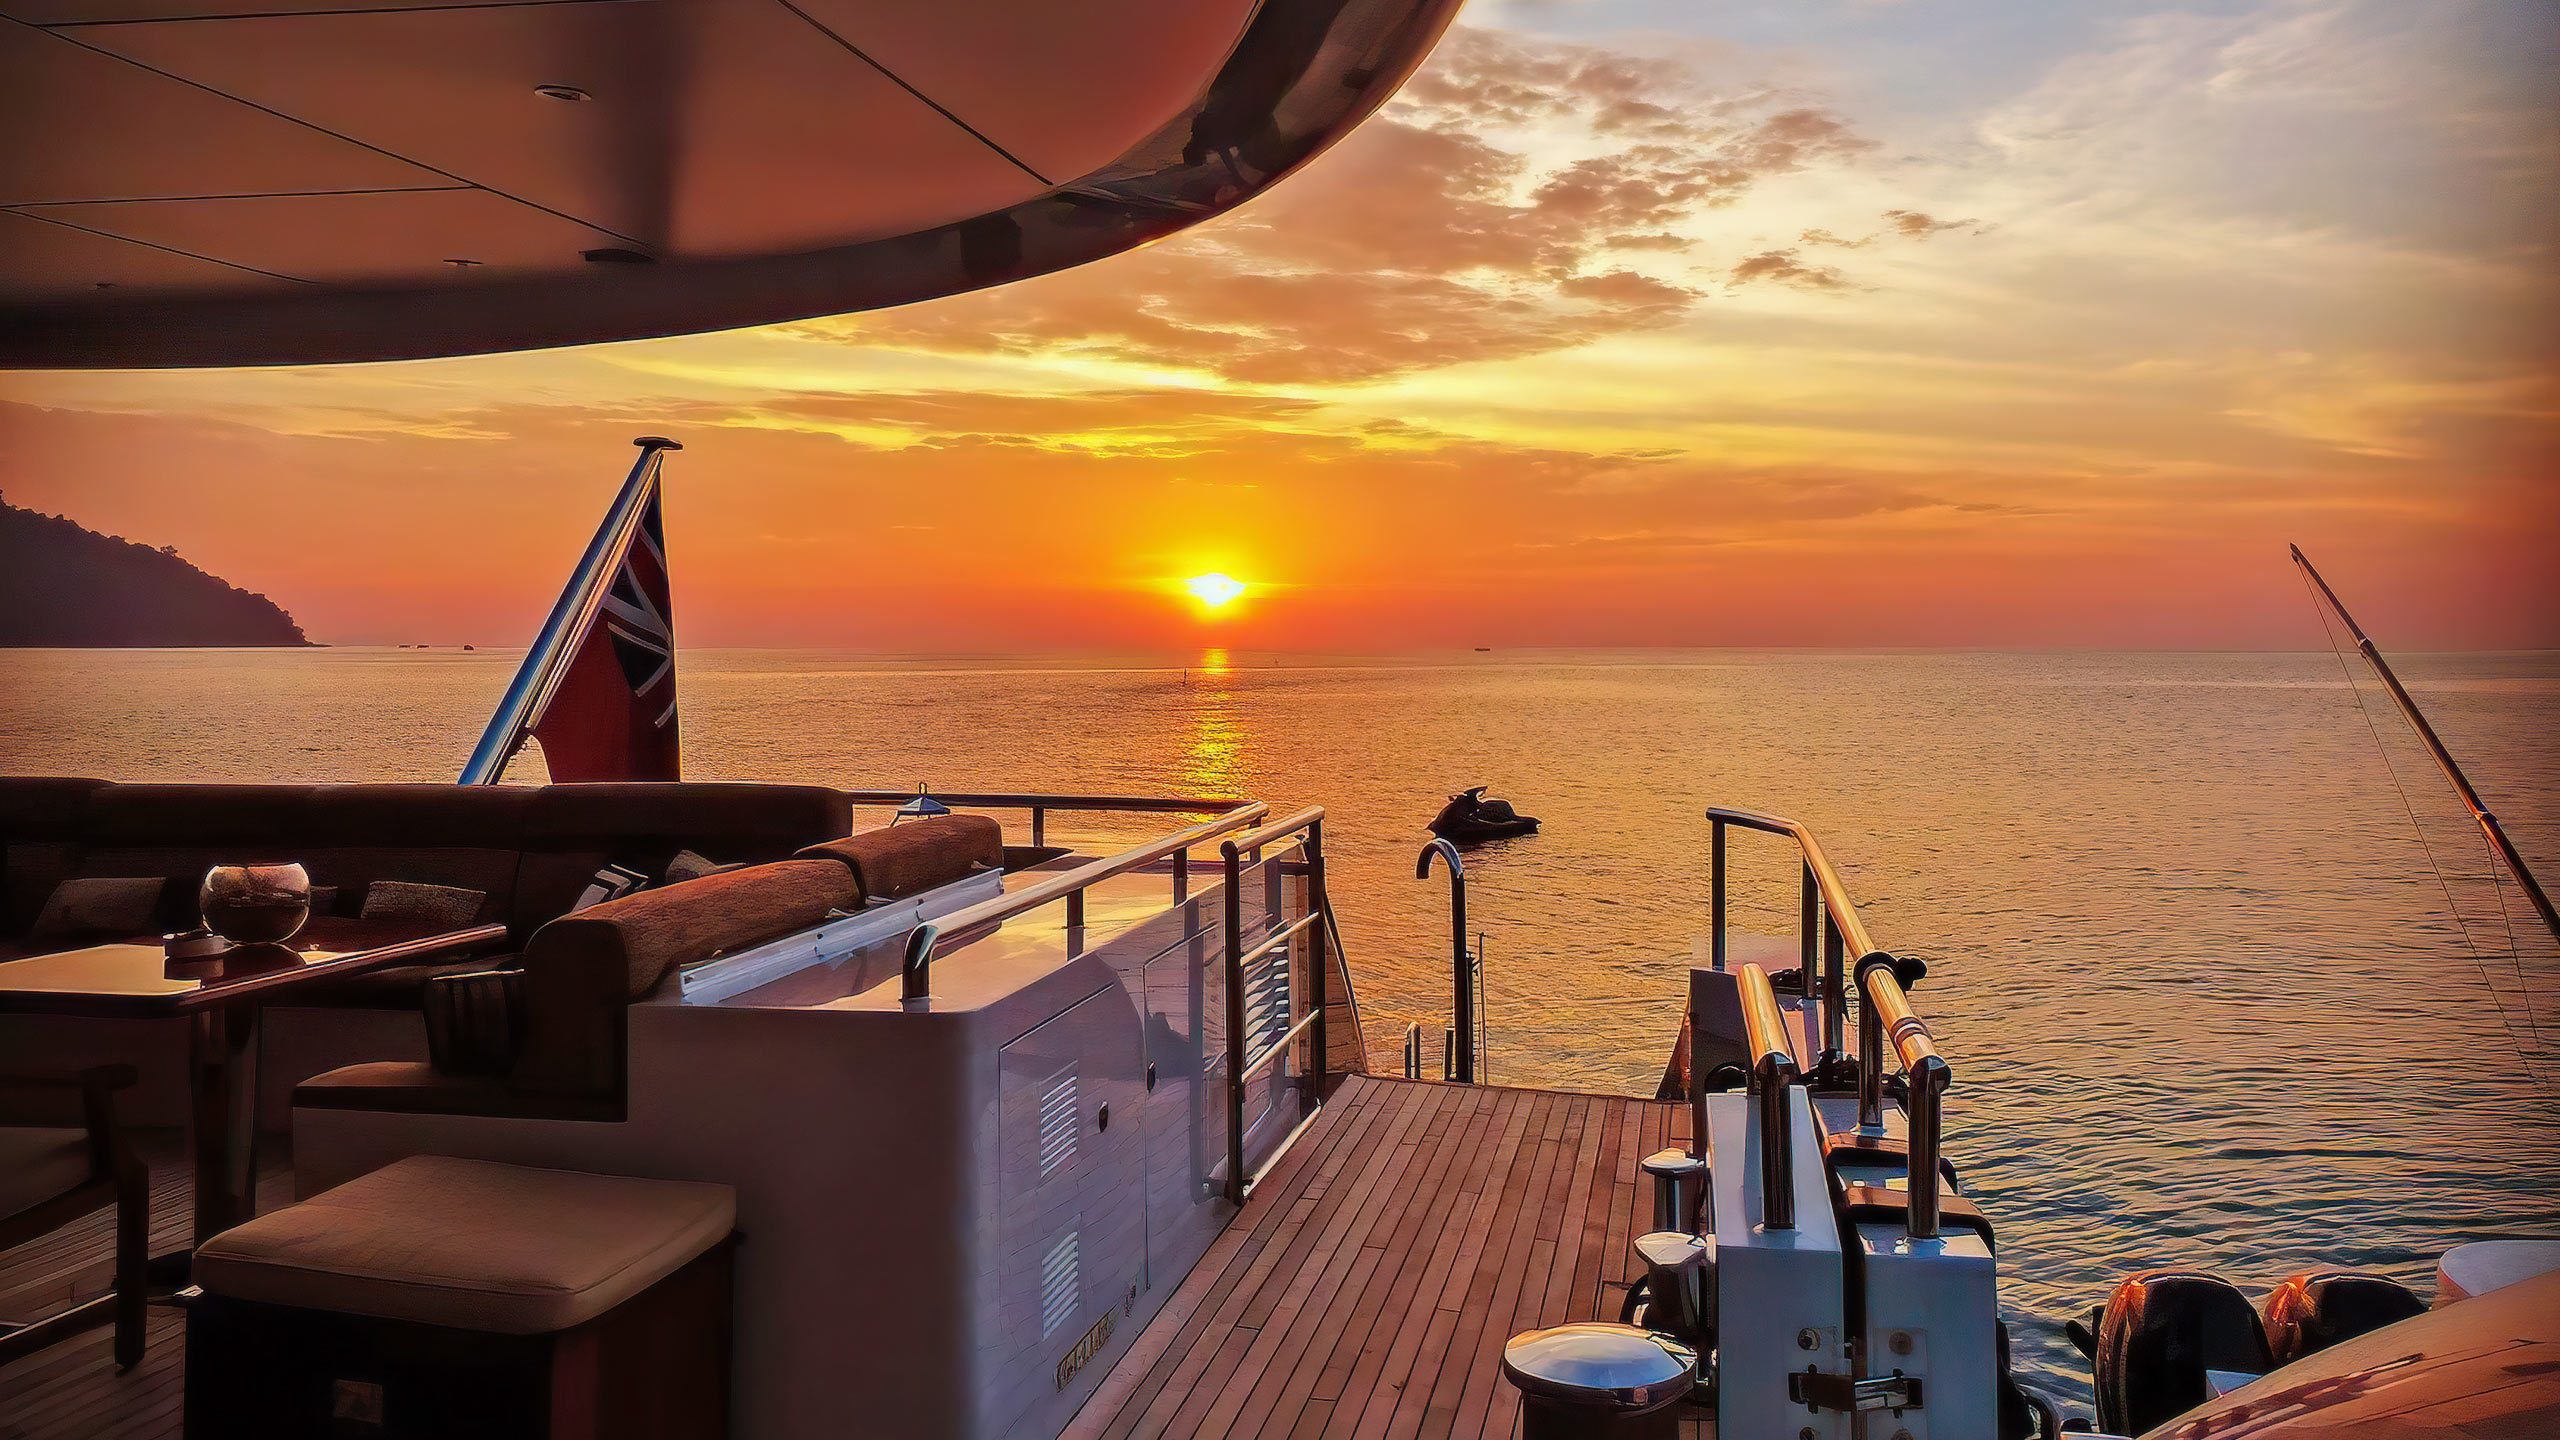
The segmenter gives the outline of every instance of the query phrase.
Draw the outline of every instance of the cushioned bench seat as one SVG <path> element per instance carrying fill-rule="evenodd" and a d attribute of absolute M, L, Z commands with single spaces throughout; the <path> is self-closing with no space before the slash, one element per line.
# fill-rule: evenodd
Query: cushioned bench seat
<path fill-rule="evenodd" d="M 209 1293 L 258 1303 L 512 1335 L 543 1335 L 576 1328 L 640 1293 L 726 1239 L 735 1225 L 735 1193 L 729 1186 L 538 1169 L 467 1159 L 418 1155 L 218 1235 L 195 1252 L 193 1278 Z"/>
<path fill-rule="evenodd" d="M 459 1074 L 431 1065 L 379 1063 L 340 1068 L 303 1081 L 293 1103 L 314 1108 L 616 1120 L 625 1099 L 627 1010 L 683 966 L 820 925 L 830 914 L 860 906 L 860 889 L 847 867 L 830 859 L 775 861 L 639 892 L 552 920 L 535 933 L 521 956 L 520 998 L 505 1007 L 514 1032 L 485 1075 Z"/>
<path fill-rule="evenodd" d="M 623 783 L 504 787 L 427 784 L 119 784 L 76 778 L 0 776 L 0 959 L 193 926 L 200 878 L 213 864 L 294 861 L 304 864 L 320 896 L 316 913 L 351 919 L 363 915 L 378 886 L 441 887 L 425 895 L 470 911 L 452 926 L 504 921 L 520 945 L 542 924 L 571 910 L 608 865 L 654 882 L 685 852 L 730 865 L 771 862 L 851 829 L 851 802 L 840 792 L 817 786 L 710 783 Z M 303 1003 L 415 1009 L 423 980 L 455 967 L 422 964 L 351 977 L 300 997 Z M 47 917 L 48 902 L 66 881 L 141 886 L 141 896 L 90 895 L 84 907 Z"/>

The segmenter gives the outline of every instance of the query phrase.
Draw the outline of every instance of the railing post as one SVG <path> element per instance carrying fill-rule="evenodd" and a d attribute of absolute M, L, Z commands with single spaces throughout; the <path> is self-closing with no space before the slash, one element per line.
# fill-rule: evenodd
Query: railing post
<path fill-rule="evenodd" d="M 1821 901 L 1817 877 L 1809 860 L 1803 867 L 1799 922 L 1800 975 L 1804 993 L 1811 995 L 1817 968 Z"/>
<path fill-rule="evenodd" d="M 1942 1095 L 1952 1073 L 1941 1058 L 1931 1054 L 1908 1073 L 1909 1105 L 1908 1166 L 1908 1235 L 1915 1240 L 1935 1237 L 1939 1232 L 1941 1177 L 1939 1171 L 1942 1128 Z"/>
<path fill-rule="evenodd" d="M 1451 1056 L 1445 1063 L 1450 1078 L 1463 1083 L 1474 1083 L 1474 999 L 1471 981 L 1472 960 L 1468 938 L 1464 864 L 1454 844 L 1442 837 L 1425 844 L 1417 859 L 1416 879 L 1427 878 L 1434 855 L 1442 858 L 1450 874 L 1452 890 L 1451 913 L 1453 999 L 1452 1049 L 1443 1052 Z"/>
<path fill-rule="evenodd" d="M 1867 1009 L 1873 1014 L 1878 1046 L 1890 1042 L 1906 1077 L 1908 1234 L 1920 1240 L 1937 1235 L 1941 1216 L 1939 1163 L 1942 1137 L 1942 1095 L 1952 1082 L 1952 1071 L 1937 1051 L 1927 1026 L 1913 1011 L 1892 970 L 1891 957 L 1879 954 L 1860 964 L 1860 986 Z"/>
<path fill-rule="evenodd" d="M 1308 925 L 1312 1004 L 1314 1012 L 1312 1027 L 1315 1084 L 1319 1101 L 1325 1092 L 1329 1071 L 1327 1004 L 1328 994 L 1328 937 L 1321 917 L 1327 906 L 1326 871 L 1322 848 L 1322 821 L 1320 817 L 1309 824 L 1307 846 L 1309 877 L 1307 915 L 1314 921 Z"/>
<path fill-rule="evenodd" d="M 1225 882 L 1223 917 L 1225 948 L 1228 1082 L 1228 1199 L 1240 1207 L 1246 1198 L 1243 1120 L 1245 1085 L 1246 1036 L 1242 952 L 1241 875 L 1238 849 L 1231 839 L 1221 843 Z"/>
<path fill-rule="evenodd" d="M 1858 964 L 1859 1006 L 1859 1086 L 1858 1131 L 1861 1135 L 1880 1136 L 1884 1133 L 1882 1114 L 1884 1090 L 1884 1038 L 1881 1012 L 1866 991 L 1866 975 L 1871 965 L 1891 966 L 1891 957 L 1878 952 L 1861 958 Z"/>
<path fill-rule="evenodd" d="M 1404 1040 L 1404 1070 L 1405 1078 L 1418 1081 L 1421 1077 L 1422 1042 L 1420 1022 L 1410 1022 L 1406 1030 Z"/>
<path fill-rule="evenodd" d="M 1693 975 L 1690 987 L 1691 1042 L 1687 1094 L 1692 1123 L 1692 1140 L 1689 1152 L 1692 1158 L 1705 1163 L 1710 1157 L 1710 1135 L 1706 1083 L 1706 1067 L 1699 1063 L 1697 1042 L 1698 984 Z"/>
<path fill-rule="evenodd" d="M 1794 1058 L 1786 1044 L 1784 1023 L 1764 969 L 1747 963 L 1740 967 L 1740 997 L 1751 1056 L 1750 1083 L 1759 1128 L 1763 1225 L 1768 1230 L 1795 1229 L 1793 1177 L 1791 1090 L 1798 1077 Z"/>
<path fill-rule="evenodd" d="M 1473 1010 L 1476 1027 L 1470 1050 L 1473 1071 L 1479 1083 L 1489 1083 L 1488 1018 L 1484 995 L 1484 973 L 1485 933 L 1478 930 L 1473 950 L 1472 978 Z"/>
<path fill-rule="evenodd" d="M 1173 898 L 1177 903 L 1187 898 L 1189 890 L 1189 854 L 1186 848 L 1176 851 L 1172 859 Z"/>
<path fill-rule="evenodd" d="M 1726 866 L 1727 827 L 1723 817 L 1711 813 L 1711 962 L 1714 970 L 1725 970 L 1727 961 L 1727 918 L 1728 910 Z"/>
<path fill-rule="evenodd" d="M 1826 906 L 1824 929 L 1824 959 L 1821 979 L 1822 1035 L 1823 1052 L 1819 1064 L 1825 1072 L 1831 1071 L 1846 1054 L 1844 1025 L 1846 1008 L 1845 943 L 1842 930 Z"/>
<path fill-rule="evenodd" d="M 1035 848 L 1045 847 L 1045 829 L 1046 807 L 1035 805 L 1030 808 L 1030 845 Z"/>

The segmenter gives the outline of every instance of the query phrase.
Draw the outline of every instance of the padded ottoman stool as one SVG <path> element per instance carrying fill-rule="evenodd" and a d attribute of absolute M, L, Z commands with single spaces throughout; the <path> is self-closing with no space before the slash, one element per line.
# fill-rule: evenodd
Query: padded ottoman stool
<path fill-rule="evenodd" d="M 411 1437 L 722 1437 L 728 1428 L 734 1193 L 728 1186 L 556 1171 L 445 1157 L 412 1157 L 218 1235 L 195 1252 L 193 1277 L 203 1291 L 187 1316 L 185 1430 L 191 1440 L 249 1437 L 407 1440 Z"/>

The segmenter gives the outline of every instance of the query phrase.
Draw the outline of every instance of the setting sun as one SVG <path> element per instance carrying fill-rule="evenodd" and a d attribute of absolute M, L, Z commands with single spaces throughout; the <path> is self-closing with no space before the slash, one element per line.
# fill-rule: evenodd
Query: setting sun
<path fill-rule="evenodd" d="M 1210 573 L 1193 577 L 1183 582 L 1189 593 L 1210 609 L 1223 608 L 1244 594 L 1247 588 L 1246 584 L 1222 573 Z"/>

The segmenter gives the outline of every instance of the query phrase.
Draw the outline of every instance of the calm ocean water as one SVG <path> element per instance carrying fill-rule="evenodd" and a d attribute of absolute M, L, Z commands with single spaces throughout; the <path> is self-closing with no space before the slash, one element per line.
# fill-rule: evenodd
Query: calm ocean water
<path fill-rule="evenodd" d="M 2396 719 L 2377 715 L 2417 830 L 2332 655 L 1544 651 L 1331 662 L 1246 654 L 1088 661 L 903 660 L 830 652 L 687 652 L 681 680 L 690 776 L 883 786 L 1247 795 L 1326 804 L 1339 903 L 1373 1053 L 1386 1069 L 1409 1019 L 1435 1036 L 1448 1011 L 1445 881 L 1412 879 L 1422 825 L 1450 789 L 1490 782 L 1547 829 L 1470 856 L 1473 915 L 1487 935 L 1491 1074 L 1504 1082 L 1651 1094 L 1679 1010 L 1682 968 L 1704 926 L 1706 804 L 1736 804 L 1797 816 L 1823 835 L 1880 943 L 1933 964 L 1916 1000 L 1957 1070 L 1949 1151 L 2002 1229 L 2005 1297 L 2025 1369 L 2072 1395 L 2087 1391 L 2059 1324 L 2128 1270 L 2171 1262 L 2216 1268 L 2255 1293 L 2297 1267 L 2358 1265 L 2423 1285 L 2438 1251 L 2464 1239 L 2560 1231 L 2560 1048 L 2533 1039 L 2560 1039 L 2560 963 L 2519 898 L 2488 880 L 2482 845 Z M 302 652 L 0 652 L 0 771 L 162 779 L 451 779 L 509 673 L 513 653 L 334 649 Z M 2412 686 L 2529 856 L 2560 876 L 2560 655 L 2411 656 Z M 1790 852 L 1737 837 L 1750 887 L 1736 921 L 1781 934 L 1793 925 Z"/>

